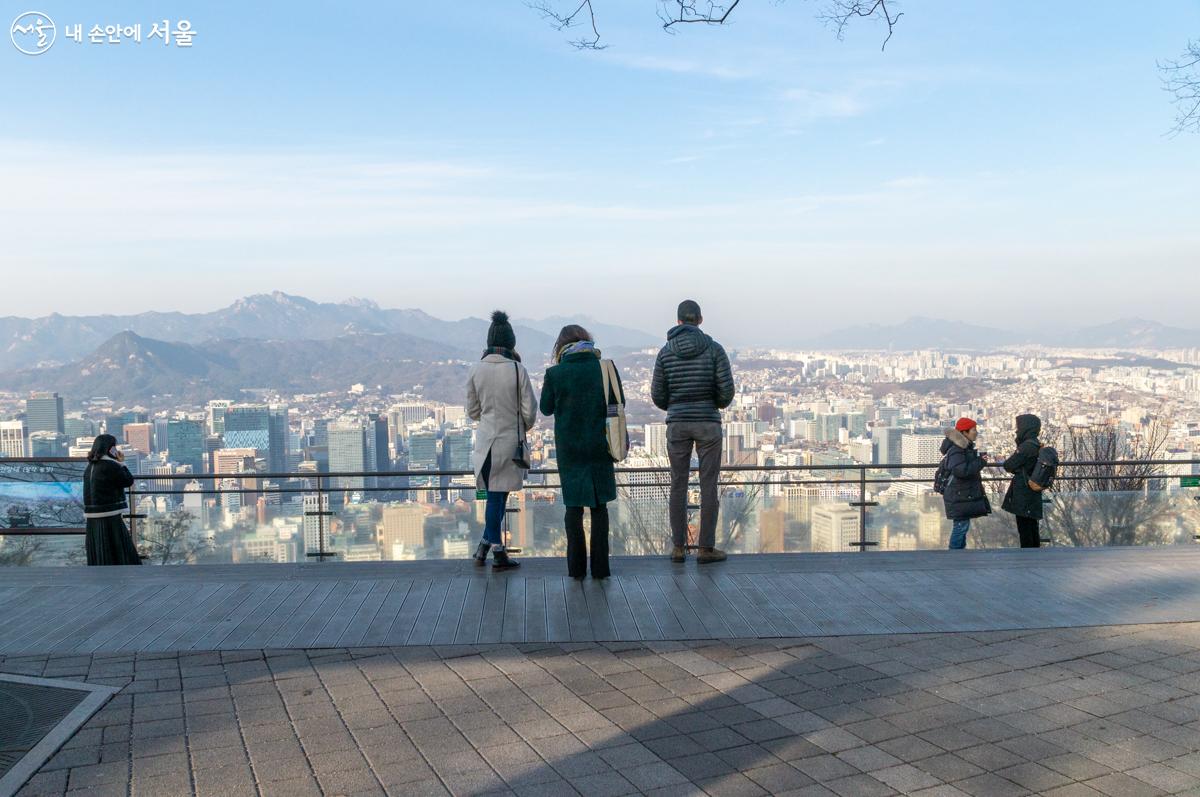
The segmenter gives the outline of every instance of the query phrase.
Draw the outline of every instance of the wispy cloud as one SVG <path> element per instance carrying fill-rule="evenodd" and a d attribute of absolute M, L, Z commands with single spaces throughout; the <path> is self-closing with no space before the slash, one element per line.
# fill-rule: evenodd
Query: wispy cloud
<path fill-rule="evenodd" d="M 783 91 L 782 98 L 789 103 L 805 117 L 809 119 L 834 118 L 845 118 L 859 116 L 867 110 L 867 105 L 854 91 L 826 91 L 799 88 Z"/>
<path fill-rule="evenodd" d="M 683 74 L 691 74 L 730 80 L 747 79 L 757 75 L 756 71 L 743 66 L 732 66 L 716 62 L 645 55 L 635 55 L 614 52 L 606 55 L 613 62 L 629 68 Z"/>

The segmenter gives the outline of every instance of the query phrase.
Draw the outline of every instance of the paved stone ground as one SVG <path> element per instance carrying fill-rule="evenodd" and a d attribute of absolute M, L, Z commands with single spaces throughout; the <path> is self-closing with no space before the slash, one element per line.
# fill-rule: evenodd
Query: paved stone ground
<path fill-rule="evenodd" d="M 0 658 L 0 671 L 118 685 L 124 688 L 26 786 L 20 795 L 379 795 L 383 794 L 662 795 L 1021 795 L 1133 797 L 1166 793 L 1200 793 L 1200 623 L 1051 630 L 779 640 L 546 644 Z"/>

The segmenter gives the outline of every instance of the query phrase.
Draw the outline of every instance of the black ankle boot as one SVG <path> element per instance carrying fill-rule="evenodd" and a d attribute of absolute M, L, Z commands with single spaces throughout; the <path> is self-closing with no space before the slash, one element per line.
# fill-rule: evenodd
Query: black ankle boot
<path fill-rule="evenodd" d="M 481 541 L 477 549 L 472 558 L 475 560 L 475 566 L 480 567 L 485 565 L 491 546 L 491 544 L 486 542 Z"/>
<path fill-rule="evenodd" d="M 516 568 L 520 566 L 519 562 L 509 558 L 507 551 L 503 548 L 497 547 L 493 553 L 493 562 L 492 569 L 495 571 L 502 571 Z"/>

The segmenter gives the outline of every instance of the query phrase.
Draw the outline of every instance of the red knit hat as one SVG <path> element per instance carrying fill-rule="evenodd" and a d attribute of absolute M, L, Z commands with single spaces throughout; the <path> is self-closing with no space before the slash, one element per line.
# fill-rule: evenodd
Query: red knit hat
<path fill-rule="evenodd" d="M 965 417 L 958 419 L 955 425 L 955 429 L 960 432 L 964 433 L 976 427 L 977 423 L 972 419 Z"/>

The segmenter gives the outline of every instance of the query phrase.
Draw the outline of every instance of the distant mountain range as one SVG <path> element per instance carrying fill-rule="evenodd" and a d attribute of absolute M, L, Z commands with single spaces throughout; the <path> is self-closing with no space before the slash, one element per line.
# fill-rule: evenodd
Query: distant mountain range
<path fill-rule="evenodd" d="M 36 319 L 0 317 L 0 372 L 42 365 L 61 365 L 83 358 L 118 333 L 129 331 L 145 338 L 171 342 L 199 344 L 209 341 L 247 338 L 278 341 L 323 340 L 355 334 L 403 334 L 443 344 L 476 356 L 483 347 L 489 322 L 479 317 L 447 322 L 416 309 L 384 309 L 369 300 L 355 299 L 340 303 L 318 303 L 302 297 L 277 292 L 246 297 L 225 308 L 207 313 L 151 312 L 134 315 L 64 316 L 56 314 Z M 548 319 L 541 321 L 518 321 L 514 324 L 521 350 L 531 353 L 548 352 L 564 320 Z M 655 344 L 657 338 L 636 330 L 598 324 L 592 330 L 602 346 L 622 348 L 637 348 Z"/>
<path fill-rule="evenodd" d="M 1005 346 L 1036 344 L 1058 348 L 1130 349 L 1163 349 L 1200 347 L 1200 330 L 1178 328 L 1140 319 L 1125 319 L 1106 324 L 1056 332 L 1020 332 L 924 317 L 914 317 L 895 325 L 861 325 L 838 330 L 802 341 L 803 348 L 839 350 L 857 349 L 878 350 L 948 349 L 989 350 Z"/>

